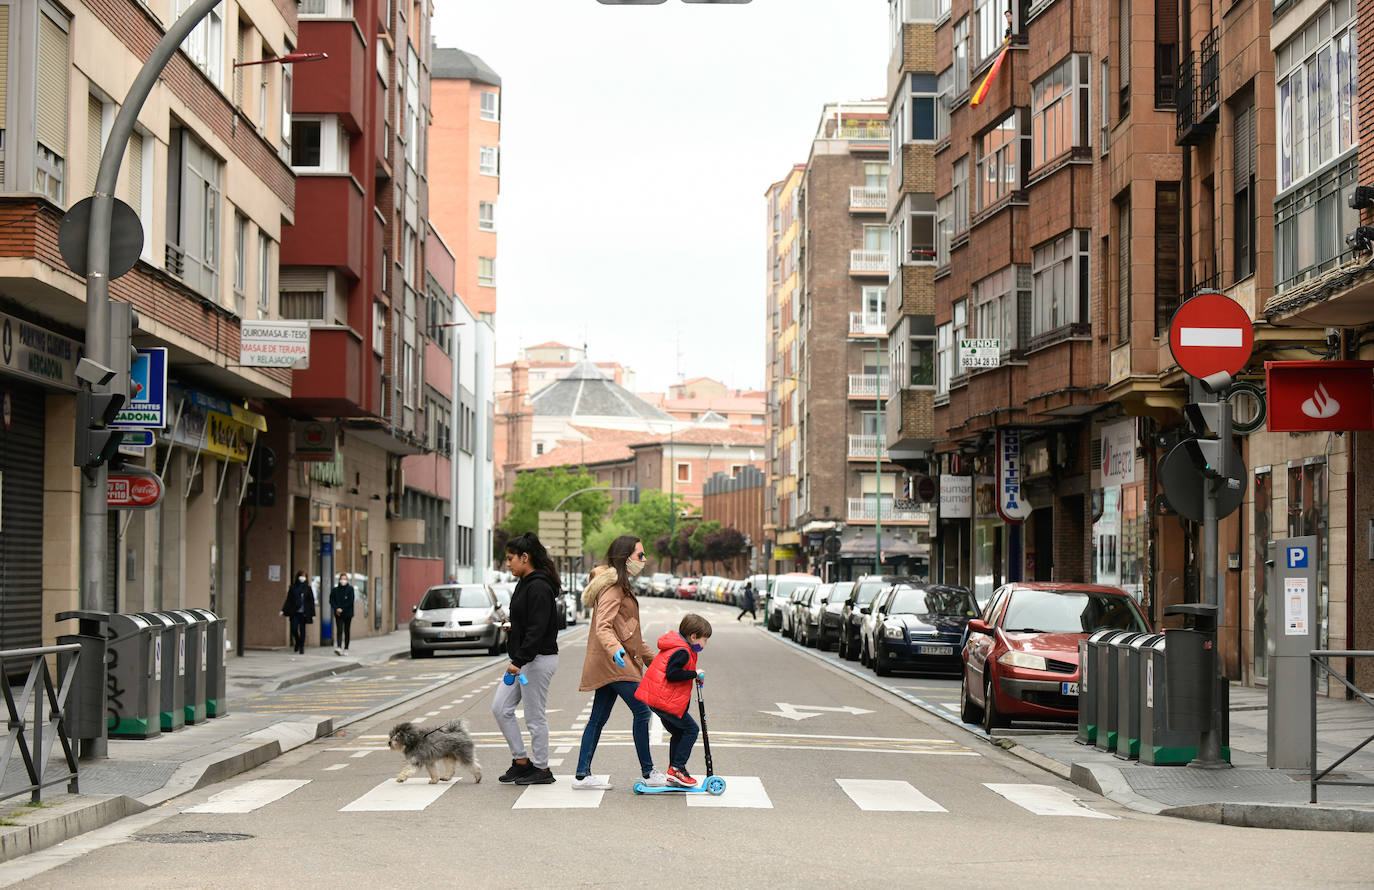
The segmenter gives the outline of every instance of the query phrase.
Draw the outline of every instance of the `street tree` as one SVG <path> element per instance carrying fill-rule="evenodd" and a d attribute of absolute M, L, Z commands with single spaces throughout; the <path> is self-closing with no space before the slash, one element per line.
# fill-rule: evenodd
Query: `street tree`
<path fill-rule="evenodd" d="M 655 542 L 681 523 L 671 519 L 674 503 L 679 515 L 689 505 L 681 495 L 672 496 L 661 490 L 642 490 L 638 504 L 624 503 L 615 512 L 615 521 L 647 544 Z M 666 552 L 657 554 L 666 558 Z"/>
<path fill-rule="evenodd" d="M 582 467 L 575 472 L 564 466 L 519 473 L 511 490 L 503 496 L 512 507 L 501 527 L 513 536 L 533 531 L 537 533 L 539 511 L 551 511 L 566 497 L 576 490 L 597 486 L 596 480 Z M 611 504 L 611 498 L 603 492 L 589 491 L 572 497 L 562 508 L 564 512 L 581 512 L 584 537 L 600 529 Z"/>
<path fill-rule="evenodd" d="M 706 558 L 722 565 L 727 562 L 733 562 L 748 551 L 748 546 L 745 535 L 733 527 L 727 527 L 707 535 L 704 540 Z"/>
<path fill-rule="evenodd" d="M 623 535 L 632 535 L 636 533 L 620 524 L 618 514 L 613 518 L 606 520 L 598 530 L 586 535 L 584 539 L 584 550 L 591 555 L 592 565 L 600 564 L 613 541 Z"/>
<path fill-rule="evenodd" d="M 707 553 L 706 542 L 707 537 L 720 531 L 723 525 L 718 521 L 712 520 L 698 523 L 693 529 L 690 539 L 690 548 L 693 557 L 702 562 L 704 568 L 705 562 L 710 558 Z"/>

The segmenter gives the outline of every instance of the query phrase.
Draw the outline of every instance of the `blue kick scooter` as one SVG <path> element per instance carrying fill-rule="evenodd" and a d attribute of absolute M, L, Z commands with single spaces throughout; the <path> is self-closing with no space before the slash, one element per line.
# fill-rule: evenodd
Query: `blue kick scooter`
<path fill-rule="evenodd" d="M 645 784 L 641 781 L 634 784 L 633 791 L 637 794 L 682 793 L 708 793 L 716 797 L 724 793 L 726 786 L 724 778 L 714 775 L 713 763 L 709 745 L 709 738 L 701 682 L 696 682 L 696 690 L 701 726 L 701 733 L 706 769 L 706 777 L 695 787 L 686 787 L 671 785 L 652 787 Z"/>

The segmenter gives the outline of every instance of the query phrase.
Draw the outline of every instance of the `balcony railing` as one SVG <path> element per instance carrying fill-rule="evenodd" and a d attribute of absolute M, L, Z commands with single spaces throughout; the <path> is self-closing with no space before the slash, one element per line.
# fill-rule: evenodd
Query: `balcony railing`
<path fill-rule="evenodd" d="M 881 504 L 881 517 L 884 522 L 916 522 L 929 521 L 929 513 L 918 509 L 895 509 L 891 499 L 882 499 Z M 871 496 L 865 498 L 847 498 L 847 521 L 875 521 L 875 499 Z"/>
<path fill-rule="evenodd" d="M 874 188 L 863 186 L 850 186 L 850 210 L 887 210 L 888 194 L 886 187 Z"/>
<path fill-rule="evenodd" d="M 879 274 L 886 275 L 889 270 L 889 251 L 883 250 L 851 249 L 850 268 L 851 274 Z"/>
<path fill-rule="evenodd" d="M 1218 31 L 1214 28 L 1204 39 L 1199 53 L 1188 52 L 1179 66 L 1176 101 L 1177 115 L 1176 145 L 1198 144 L 1216 130 L 1219 117 L 1219 61 L 1217 53 Z"/>
<path fill-rule="evenodd" d="M 879 438 L 875 435 L 863 435 L 849 434 L 848 439 L 848 457 L 862 459 L 874 459 L 878 458 Z"/>
<path fill-rule="evenodd" d="M 884 317 L 882 313 L 850 312 L 849 331 L 850 335 L 883 336 L 887 333 Z"/>
<path fill-rule="evenodd" d="M 864 374 L 849 374 L 848 379 L 848 394 L 853 397 L 886 398 L 890 397 L 891 383 L 890 375 Z"/>

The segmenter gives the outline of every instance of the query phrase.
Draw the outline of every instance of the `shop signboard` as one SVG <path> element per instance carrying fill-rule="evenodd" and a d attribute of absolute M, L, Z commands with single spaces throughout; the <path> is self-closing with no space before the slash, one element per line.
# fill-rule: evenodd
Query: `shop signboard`
<path fill-rule="evenodd" d="M 998 429 L 996 440 L 997 456 L 996 505 L 998 513 L 1006 523 L 1019 523 L 1029 515 L 1032 509 L 1023 496 L 1020 437 L 1018 429 Z"/>
<path fill-rule="evenodd" d="M 4 313 L 0 313 L 0 370 L 52 387 L 74 392 L 78 387 L 74 370 L 82 354 L 82 346 L 77 341 Z"/>

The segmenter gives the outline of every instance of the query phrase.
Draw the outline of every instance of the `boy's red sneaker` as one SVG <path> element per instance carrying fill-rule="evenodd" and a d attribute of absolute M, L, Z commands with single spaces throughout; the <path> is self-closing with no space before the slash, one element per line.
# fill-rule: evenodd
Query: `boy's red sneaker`
<path fill-rule="evenodd" d="M 685 769 L 681 769 L 671 766 L 667 772 L 667 778 L 669 783 L 680 787 L 696 787 L 698 783 L 696 779 L 689 775 Z"/>

